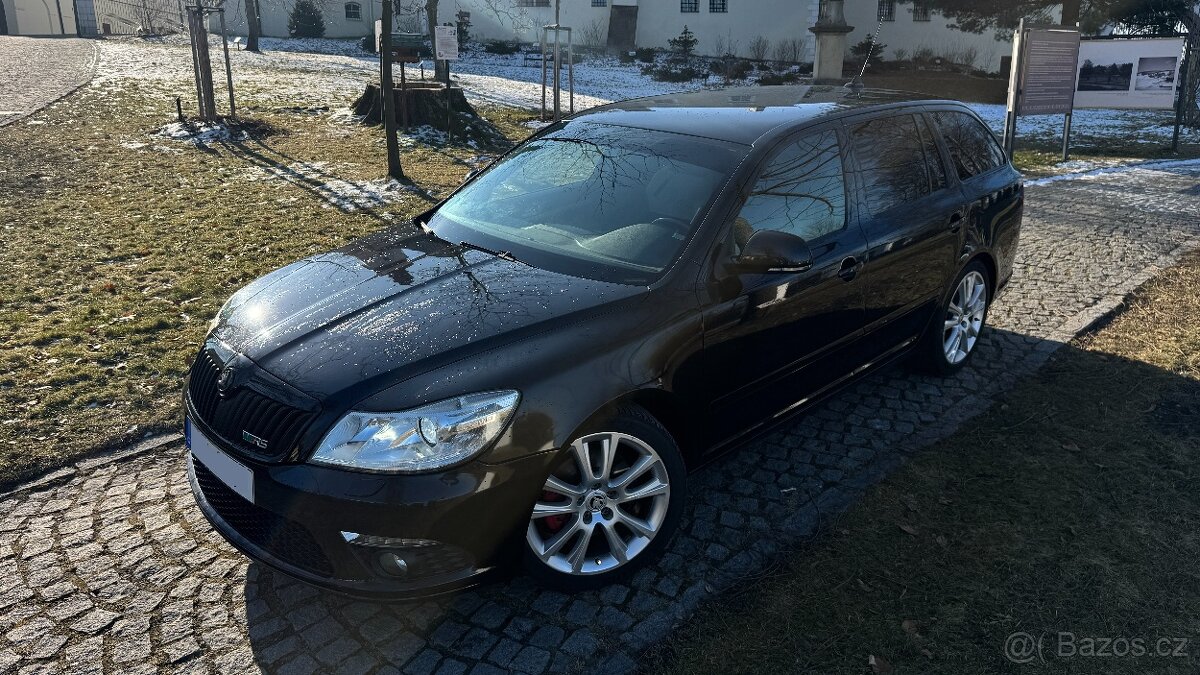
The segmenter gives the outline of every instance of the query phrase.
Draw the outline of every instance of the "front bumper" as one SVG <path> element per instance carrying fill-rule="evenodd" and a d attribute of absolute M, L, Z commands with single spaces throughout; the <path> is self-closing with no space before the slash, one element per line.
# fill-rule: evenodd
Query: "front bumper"
<path fill-rule="evenodd" d="M 390 475 L 363 473 L 306 464 L 267 464 L 247 458 L 214 439 L 202 425 L 192 427 L 254 473 L 254 503 L 231 490 L 189 452 L 187 464 L 189 482 L 201 510 L 217 531 L 246 555 L 303 581 L 339 592 L 362 597 L 404 599 L 433 595 L 476 585 L 514 559 L 531 507 L 539 491 L 553 453 L 544 453 L 501 464 L 470 463 L 443 472 L 415 475 Z M 366 535 L 373 540 L 370 546 L 349 543 L 343 533 Z M 401 576 L 394 566 L 380 561 L 387 554 L 407 561 Z"/>

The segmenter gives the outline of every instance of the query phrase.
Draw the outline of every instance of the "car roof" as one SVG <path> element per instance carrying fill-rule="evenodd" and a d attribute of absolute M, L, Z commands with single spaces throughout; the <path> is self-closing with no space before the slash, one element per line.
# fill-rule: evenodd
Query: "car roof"
<path fill-rule="evenodd" d="M 917 103 L 957 103 L 918 93 L 894 90 L 865 88 L 855 91 L 846 86 L 830 85 L 783 85 L 735 87 L 660 95 L 622 101 L 593 108 L 574 116 L 574 120 L 694 135 L 749 145 L 805 124 L 819 122 L 852 112 Z"/>

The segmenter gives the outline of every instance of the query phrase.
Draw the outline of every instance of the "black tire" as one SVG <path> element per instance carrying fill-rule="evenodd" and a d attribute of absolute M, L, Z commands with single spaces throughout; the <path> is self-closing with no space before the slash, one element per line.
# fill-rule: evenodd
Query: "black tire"
<path fill-rule="evenodd" d="M 561 487 L 583 488 L 585 493 L 573 498 L 555 491 L 548 483 L 530 512 L 530 520 L 522 539 L 524 566 L 530 576 L 541 584 L 568 591 L 591 589 L 624 579 L 660 555 L 678 529 L 686 497 L 686 470 L 679 447 L 669 432 L 647 410 L 635 405 L 623 405 L 583 428 L 569 446 L 563 449 L 547 481 L 553 476 Z M 637 551 L 620 563 L 609 536 L 630 537 L 626 551 Z M 615 448 L 608 478 L 595 479 L 603 470 L 596 461 L 604 462 L 606 442 Z M 646 542 L 627 522 L 642 525 L 657 522 L 653 535 Z M 646 466 L 624 486 L 616 487 L 622 476 L 632 472 L 645 457 Z M 665 480 L 669 492 L 636 500 L 636 494 L 661 489 L 656 482 Z M 547 561 L 534 550 L 546 553 L 561 536 L 565 544 Z M 534 517 L 534 508 L 543 513 L 555 508 L 572 509 L 571 514 Z M 585 477 L 579 464 L 587 456 L 593 477 Z M 573 571 L 561 567 L 574 565 L 575 558 L 582 558 L 585 567 Z M 564 552 L 577 550 L 583 545 L 583 556 L 571 556 Z M 589 543 L 583 543 L 584 531 L 590 528 Z M 606 505 L 593 511 L 599 502 Z"/>
<path fill-rule="evenodd" d="M 986 328 L 987 315 L 994 290 L 991 276 L 987 267 L 978 260 L 973 260 L 960 271 L 936 314 L 931 319 L 925 333 L 917 345 L 913 361 L 914 365 L 924 372 L 940 376 L 949 376 L 957 372 L 967 365 L 977 350 L 978 340 L 982 338 Z M 952 361 L 948 354 L 947 341 L 952 329 L 945 328 L 945 323 L 950 317 L 952 310 L 950 305 L 959 299 L 960 287 L 968 276 L 981 280 L 984 285 L 982 292 L 983 307 L 974 339 L 960 360 Z"/>

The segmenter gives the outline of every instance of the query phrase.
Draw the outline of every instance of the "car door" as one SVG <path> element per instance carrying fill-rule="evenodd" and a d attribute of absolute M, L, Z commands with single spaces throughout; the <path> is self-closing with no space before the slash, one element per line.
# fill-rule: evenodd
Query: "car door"
<path fill-rule="evenodd" d="M 1011 256 L 1016 247 L 1021 213 L 1022 199 L 1020 176 L 1010 165 L 996 140 L 979 119 L 964 110 L 940 109 L 931 111 L 929 115 L 933 128 L 938 130 L 949 155 L 951 168 L 960 181 L 963 201 L 967 208 L 964 218 L 967 224 L 966 246 L 982 244 L 989 246 L 998 257 L 997 266 L 999 270 L 1011 269 L 1012 260 L 1003 256 Z"/>
<path fill-rule="evenodd" d="M 943 294 L 961 248 L 964 209 L 957 183 L 948 174 L 933 131 L 920 111 L 907 111 L 848 124 L 856 167 L 855 176 L 858 188 L 860 223 L 868 242 L 866 265 L 868 280 L 865 298 L 865 324 L 871 359 L 919 337 Z"/>
<path fill-rule="evenodd" d="M 841 131 L 836 125 L 805 132 L 782 143 L 763 163 L 719 240 L 705 288 L 703 375 L 711 413 L 706 416 L 710 437 L 718 443 L 745 431 L 810 396 L 856 366 L 850 348 L 863 329 L 864 280 L 860 271 L 867 241 L 853 219 L 853 204 L 847 197 Z M 730 266 L 755 231 L 776 230 L 804 238 L 811 254 L 811 265 L 799 271 L 739 275 Z"/>

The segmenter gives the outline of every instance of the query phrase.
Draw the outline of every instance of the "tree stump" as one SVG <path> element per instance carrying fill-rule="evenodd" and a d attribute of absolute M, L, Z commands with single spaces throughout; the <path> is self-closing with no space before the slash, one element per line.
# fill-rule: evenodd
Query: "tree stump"
<path fill-rule="evenodd" d="M 406 88 L 402 91 L 397 83 L 393 92 L 397 125 L 402 127 L 407 123 L 409 130 L 426 125 L 444 133 L 448 128 L 455 142 L 491 150 L 507 149 L 512 143 L 493 125 L 479 115 L 466 99 L 461 88 L 451 87 L 449 91 L 449 116 L 447 112 L 446 84 L 440 82 L 406 82 Z M 380 87 L 375 84 L 368 84 L 365 91 L 352 105 L 354 113 L 362 117 L 362 124 L 378 125 L 382 123 L 382 99 Z"/>

